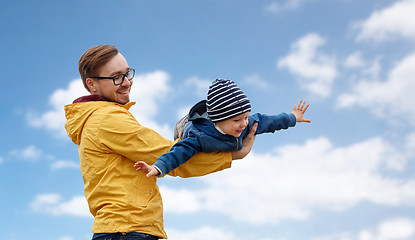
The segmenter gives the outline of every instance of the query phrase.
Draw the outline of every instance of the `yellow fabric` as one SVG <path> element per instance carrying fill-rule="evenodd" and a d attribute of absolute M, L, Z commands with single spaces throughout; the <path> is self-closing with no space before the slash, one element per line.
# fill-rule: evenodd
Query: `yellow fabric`
<path fill-rule="evenodd" d="M 134 167 L 134 163 L 140 160 L 152 165 L 159 156 L 169 151 L 174 142 L 167 140 L 154 131 L 140 125 L 128 110 L 134 103 L 123 105 L 111 102 L 99 101 L 72 104 L 65 106 L 65 115 L 67 119 L 65 126 L 68 135 L 78 146 L 81 170 L 84 182 L 84 190 L 90 211 L 95 218 L 92 230 L 95 233 L 128 232 L 139 232 L 151 234 L 163 238 L 167 238 L 163 225 L 163 210 L 162 201 L 155 177 L 147 178 L 143 172 L 137 172 Z M 200 153 L 196 154 L 193 158 L 173 171 L 169 175 L 184 177 L 200 176 L 231 167 L 231 153 L 217 152 L 212 154 Z"/>

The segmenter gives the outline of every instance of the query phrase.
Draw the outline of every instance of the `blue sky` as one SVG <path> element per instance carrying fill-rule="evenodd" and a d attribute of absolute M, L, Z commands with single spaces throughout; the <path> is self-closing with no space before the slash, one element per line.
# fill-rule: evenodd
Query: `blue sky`
<path fill-rule="evenodd" d="M 311 105 L 306 115 L 312 122 L 272 134 L 258 136 L 251 154 L 243 160 L 234 162 L 232 168 L 200 178 L 186 179 L 167 177 L 159 180 L 165 207 L 165 227 L 170 240 L 204 239 L 241 240 L 411 240 L 415 239 L 415 96 L 415 44 L 415 0 L 256 0 L 154 1 L 142 0 L 32 1 L 3 1 L 0 11 L 2 88 L 1 92 L 0 199 L 2 240 L 33 239 L 69 240 L 90 239 L 93 218 L 89 214 L 83 194 L 83 183 L 79 168 L 77 148 L 65 134 L 63 106 L 86 93 L 80 81 L 77 66 L 79 58 L 86 49 L 99 44 L 114 44 L 137 71 L 130 100 L 138 102 L 131 110 L 141 124 L 152 128 L 171 140 L 174 123 L 196 102 L 203 98 L 211 81 L 217 77 L 235 80 L 250 98 L 254 112 L 273 114 L 291 111 L 293 105 L 303 98 Z"/>

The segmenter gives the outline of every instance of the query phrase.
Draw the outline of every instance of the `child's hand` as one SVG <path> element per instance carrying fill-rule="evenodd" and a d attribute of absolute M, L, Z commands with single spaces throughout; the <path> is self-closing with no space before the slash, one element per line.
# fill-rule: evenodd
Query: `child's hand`
<path fill-rule="evenodd" d="M 296 118 L 296 122 L 304 122 L 311 123 L 311 121 L 307 119 L 304 119 L 304 114 L 308 108 L 309 107 L 308 103 L 305 107 L 305 100 L 304 102 L 301 100 L 298 105 L 297 107 L 297 104 L 295 104 L 292 112 L 295 116 Z"/>
<path fill-rule="evenodd" d="M 140 171 L 140 170 L 146 173 L 147 173 L 147 177 L 155 176 L 159 174 L 159 171 L 153 166 L 151 166 L 146 163 L 142 161 L 140 161 L 134 164 L 135 169 L 136 167 L 136 171 Z"/>

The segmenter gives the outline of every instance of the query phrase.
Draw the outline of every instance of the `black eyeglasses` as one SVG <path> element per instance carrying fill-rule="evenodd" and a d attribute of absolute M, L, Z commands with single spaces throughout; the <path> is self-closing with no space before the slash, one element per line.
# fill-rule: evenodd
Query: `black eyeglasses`
<path fill-rule="evenodd" d="M 126 72 L 127 73 L 115 75 L 114 77 L 91 77 L 89 78 L 104 79 L 112 79 L 115 86 L 121 85 L 124 81 L 125 77 L 126 78 L 130 81 L 134 78 L 135 73 L 135 69 L 131 68 Z"/>

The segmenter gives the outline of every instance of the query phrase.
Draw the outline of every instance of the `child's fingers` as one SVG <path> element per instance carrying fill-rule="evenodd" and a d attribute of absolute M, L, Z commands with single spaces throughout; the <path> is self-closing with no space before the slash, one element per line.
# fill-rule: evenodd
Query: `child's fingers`
<path fill-rule="evenodd" d="M 145 163 L 141 161 L 137 162 L 133 165 L 136 167 L 140 167 L 145 166 Z"/>
<path fill-rule="evenodd" d="M 309 105 L 310 104 L 307 104 L 303 111 L 304 112 L 308 109 Z"/>
<path fill-rule="evenodd" d="M 294 112 L 296 110 L 303 111 L 304 105 L 305 107 L 306 102 L 302 100 L 299 100 L 301 101 L 297 104 L 299 105 L 295 104 L 293 108 Z"/>

